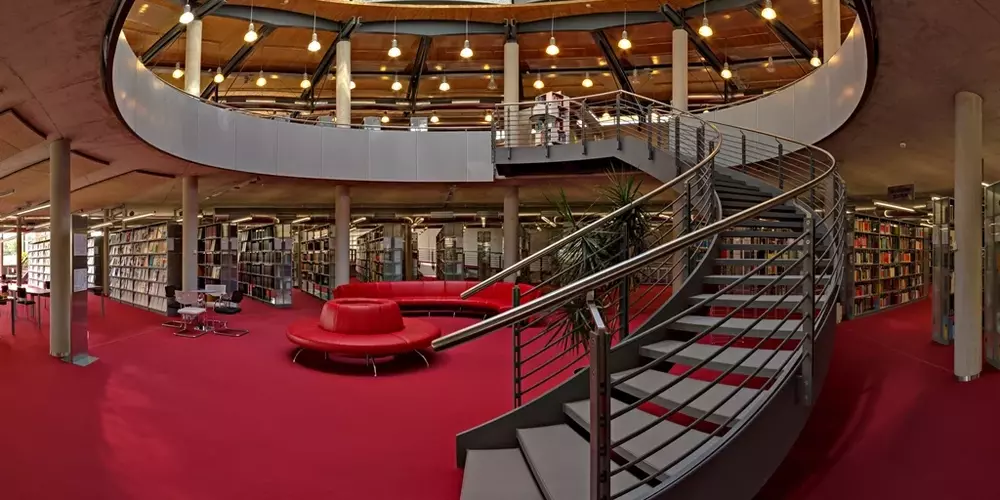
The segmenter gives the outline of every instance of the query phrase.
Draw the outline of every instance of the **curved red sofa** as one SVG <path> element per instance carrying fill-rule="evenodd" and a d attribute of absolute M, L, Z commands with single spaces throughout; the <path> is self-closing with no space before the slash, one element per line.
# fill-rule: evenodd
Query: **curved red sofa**
<path fill-rule="evenodd" d="M 352 283 L 336 287 L 333 292 L 334 298 L 377 298 L 393 300 L 402 310 L 447 310 L 455 312 L 478 312 L 492 315 L 512 309 L 512 295 L 515 284 L 506 282 L 497 283 L 490 286 L 467 299 L 460 298 L 462 293 L 479 283 L 474 281 L 408 281 Z M 541 296 L 539 291 L 528 293 L 532 286 L 524 284 L 517 284 L 522 293 L 521 304 Z"/>
<path fill-rule="evenodd" d="M 432 341 L 441 336 L 440 328 L 420 319 L 403 317 L 398 305 L 391 300 L 372 298 L 347 298 L 328 301 L 324 306 L 318 319 L 303 319 L 292 323 L 287 329 L 286 336 L 294 344 L 302 348 L 341 356 L 371 358 L 401 354 L 429 348 Z"/>

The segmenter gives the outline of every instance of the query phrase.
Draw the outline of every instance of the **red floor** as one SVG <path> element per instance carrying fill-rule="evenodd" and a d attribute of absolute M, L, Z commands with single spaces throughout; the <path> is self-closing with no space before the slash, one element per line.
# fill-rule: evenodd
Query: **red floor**
<path fill-rule="evenodd" d="M 158 325 L 162 317 L 108 301 L 106 318 L 100 318 L 99 302 L 91 300 L 92 351 L 101 361 L 83 369 L 48 359 L 45 336 L 27 320 L 19 321 L 17 339 L 11 339 L 6 307 L 0 323 L 0 497 L 15 499 L 216 499 L 339 498 L 442 500 L 458 498 L 462 472 L 454 467 L 454 434 L 510 409 L 511 361 L 509 333 L 500 333 L 436 356 L 428 370 L 417 357 L 382 366 L 376 379 L 361 366 L 323 372 L 290 363 L 292 349 L 283 336 L 283 326 L 297 317 L 318 314 L 320 301 L 299 295 L 292 310 L 276 310 L 251 301 L 236 321 L 254 332 L 238 339 L 207 336 L 197 339 L 175 338 Z M 760 499 L 962 498 L 993 491 L 994 438 L 990 433 L 999 414 L 1000 376 L 989 371 L 982 380 L 964 386 L 952 382 L 949 348 L 929 345 L 929 302 L 925 302 L 840 325 L 832 370 L 809 425 L 784 466 L 759 495 Z M 468 319 L 434 318 L 447 332 L 469 323 Z"/>

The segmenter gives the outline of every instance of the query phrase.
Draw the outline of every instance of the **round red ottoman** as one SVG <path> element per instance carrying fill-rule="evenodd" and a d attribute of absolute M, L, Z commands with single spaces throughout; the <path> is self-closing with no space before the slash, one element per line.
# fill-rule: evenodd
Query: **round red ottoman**
<path fill-rule="evenodd" d="M 420 350 L 430 347 L 431 342 L 441 335 L 440 328 L 423 320 L 403 317 L 396 302 L 388 299 L 364 298 L 347 298 L 328 301 L 324 306 L 318 321 L 314 319 L 299 320 L 289 326 L 285 336 L 300 348 L 293 359 L 293 363 L 304 348 L 335 355 L 364 358 L 375 370 L 374 358 L 415 352 L 427 362 Z"/>

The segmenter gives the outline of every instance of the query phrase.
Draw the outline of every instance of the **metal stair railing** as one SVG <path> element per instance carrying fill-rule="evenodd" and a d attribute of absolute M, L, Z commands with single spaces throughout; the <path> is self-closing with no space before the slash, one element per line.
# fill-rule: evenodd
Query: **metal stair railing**
<path fill-rule="evenodd" d="M 812 405 L 813 344 L 835 311 L 843 273 L 845 188 L 832 155 L 819 148 L 763 132 L 715 123 L 706 128 L 720 131 L 720 141 L 710 159 L 716 173 L 757 187 L 774 197 L 732 213 L 589 275 L 500 314 L 435 341 L 434 349 L 443 350 L 523 321 L 545 323 L 547 318 L 557 318 L 569 303 L 582 301 L 588 305 L 588 350 L 600 349 L 604 352 L 589 352 L 592 388 L 590 429 L 592 498 L 619 499 L 645 484 L 653 487 L 652 497 L 671 487 L 699 464 L 699 459 L 724 446 L 785 383 L 797 381 L 801 404 Z M 777 216 L 771 209 L 790 203 L 802 216 L 802 233 L 776 231 L 767 243 L 748 242 L 750 246 L 770 244 L 757 265 L 735 268 L 732 281 L 672 317 L 644 327 L 643 335 L 630 337 L 626 342 L 640 341 L 645 336 L 670 330 L 678 320 L 704 309 L 723 294 L 741 295 L 747 298 L 676 347 L 612 379 L 608 371 L 607 358 L 615 348 L 603 320 L 617 299 L 614 284 L 634 278 L 649 266 L 686 252 L 695 253 L 724 232 L 741 227 L 765 232 Z M 685 349 L 716 334 L 733 317 L 751 320 L 708 356 L 643 397 L 613 412 L 609 409 L 612 390 L 674 358 Z M 665 393 L 726 353 L 736 353 L 736 360 L 683 401 L 673 402 L 666 412 L 627 435 L 611 440 L 608 432 L 616 419 Z M 681 431 L 625 461 L 613 462 L 610 457 L 629 443 L 674 416 L 687 410 L 698 417 Z M 618 491 L 611 491 L 611 477 L 626 470 L 633 471 L 648 458 L 690 434 L 700 438 L 665 465 L 642 469 L 645 475 L 638 481 Z M 752 394 L 711 431 L 697 430 L 706 420 L 747 390 Z M 721 383 L 754 355 L 764 358 L 738 385 Z M 710 390 L 726 387 L 730 392 L 708 409 L 691 407 Z M 654 125 L 641 119 L 622 127 L 620 117 L 614 129 L 641 134 Z M 647 107 L 649 115 L 670 109 L 666 104 Z M 776 368 L 772 362 L 781 351 L 790 353 Z M 763 309 L 757 301 L 766 294 L 772 303 Z M 747 388 L 753 380 L 759 389 Z"/>

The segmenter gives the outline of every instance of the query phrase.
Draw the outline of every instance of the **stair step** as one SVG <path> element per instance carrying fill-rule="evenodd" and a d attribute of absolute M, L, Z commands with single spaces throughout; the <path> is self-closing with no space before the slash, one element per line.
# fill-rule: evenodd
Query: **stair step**
<path fill-rule="evenodd" d="M 637 464 L 638 468 L 649 475 L 653 475 L 697 447 L 707 451 L 719 438 L 713 437 L 702 443 L 708 434 L 694 429 L 688 430 L 683 426 L 664 420 L 643 433 L 615 448 L 615 452 L 626 460 L 631 461 L 679 434 L 685 433 L 669 445 L 651 455 Z M 618 440 L 655 421 L 657 417 L 639 409 L 633 409 L 614 419 L 611 424 L 611 440 Z M 564 411 L 571 419 L 584 428 L 589 429 L 591 416 L 589 400 L 564 404 Z M 664 474 L 657 475 L 662 480 L 670 476 L 670 471 L 682 468 L 688 463 L 701 457 L 703 453 L 696 451 L 689 454 Z M 628 404 L 611 398 L 610 407 L 612 414 L 625 408 Z"/>
<path fill-rule="evenodd" d="M 778 351 L 761 349 L 756 351 L 746 348 L 729 347 L 724 350 L 704 366 L 704 368 L 721 371 L 727 370 L 736 365 L 734 373 L 745 375 L 752 375 L 758 368 L 765 366 L 756 375 L 760 377 L 770 377 L 777 373 L 788 358 L 793 355 L 794 351 L 782 350 Z M 693 344 L 669 357 L 669 361 L 691 366 L 697 365 L 704 361 L 723 347 L 706 344 Z M 644 346 L 640 350 L 640 354 L 649 358 L 656 359 L 677 349 L 685 343 L 679 341 L 667 340 Z M 748 358 L 740 362 L 738 361 L 748 354 Z M 769 362 L 765 360 L 774 353 Z"/>
<path fill-rule="evenodd" d="M 552 426 L 518 429 L 516 435 L 545 500 L 577 500 L 590 498 L 589 484 L 590 464 L 590 446 L 588 441 L 584 439 L 566 424 Z M 614 494 L 638 482 L 637 478 L 626 470 L 613 476 L 611 482 L 611 492 Z M 643 485 L 620 498 L 629 499 L 645 498 L 653 489 Z"/>
<path fill-rule="evenodd" d="M 697 418 L 707 415 L 705 420 L 720 425 L 727 425 L 728 421 L 738 413 L 745 404 L 760 393 L 758 389 L 740 388 L 731 385 L 717 384 L 683 407 L 681 405 L 705 387 L 711 385 L 711 382 L 687 378 L 654 397 L 651 402 L 668 409 L 681 407 L 680 412 Z M 678 378 L 678 376 L 656 370 L 647 370 L 615 387 L 634 397 L 641 398 L 657 392 L 667 384 Z M 630 374 L 631 370 L 612 374 L 612 380 L 616 380 Z M 709 412 L 723 400 L 735 392 L 733 396 L 713 412 Z M 737 423 L 734 418 L 730 424 Z"/>
<path fill-rule="evenodd" d="M 755 206 L 760 203 L 756 201 L 737 201 L 732 201 L 723 202 L 724 208 L 738 208 L 743 209 Z M 787 205 L 779 205 L 769 209 L 775 211 L 799 213 L 795 207 Z M 771 197 L 767 197 L 769 200 Z"/>
<path fill-rule="evenodd" d="M 743 195 L 768 195 L 753 187 L 722 184 L 714 184 L 714 188 L 719 194 L 723 193 Z"/>
<path fill-rule="evenodd" d="M 734 250 L 766 251 L 771 250 L 776 251 L 784 249 L 788 244 L 744 244 L 724 242 L 720 244 L 721 249 Z M 796 250 L 802 246 L 801 241 L 800 243 L 790 248 L 790 250 Z"/>
<path fill-rule="evenodd" d="M 762 258 L 758 259 L 742 258 L 720 258 L 715 260 L 715 264 L 721 266 L 759 266 L 767 260 Z M 774 259 L 769 265 L 786 267 L 799 264 L 798 259 Z M 820 265 L 820 261 L 817 261 L 817 265 Z M 823 262 L 827 260 L 825 258 Z"/>
<path fill-rule="evenodd" d="M 803 299 L 803 295 L 791 295 L 785 296 L 783 300 L 781 295 L 761 295 L 755 299 L 747 307 L 765 309 L 780 302 L 782 307 L 776 308 L 785 310 L 793 308 Z M 723 294 L 711 300 L 708 306 L 729 307 L 736 307 L 743 306 L 753 295 L 729 294 Z M 713 296 L 715 294 L 699 294 L 690 297 L 689 303 L 694 305 Z M 818 305 L 825 299 L 824 296 L 816 295 L 815 299 Z"/>
<path fill-rule="evenodd" d="M 789 319 L 785 320 L 773 319 L 729 318 L 709 332 L 713 334 L 732 335 L 739 335 L 753 323 L 753 327 L 742 337 L 747 338 L 764 338 L 770 335 L 772 339 L 784 339 L 791 334 L 791 339 L 801 339 L 804 335 L 801 327 L 802 319 Z M 700 333 L 714 326 L 723 318 L 717 317 L 694 315 L 689 315 L 675 321 L 670 326 L 671 330 Z M 772 335 L 770 334 L 780 325 L 778 331 Z"/>
<path fill-rule="evenodd" d="M 758 218 L 764 218 L 786 220 L 801 220 L 804 216 L 797 212 L 790 212 L 778 211 L 770 209 L 754 215 Z M 739 208 L 729 208 L 723 207 L 723 215 L 727 216 L 736 214 L 744 210 Z"/>
<path fill-rule="evenodd" d="M 539 500 L 543 498 L 519 449 L 477 450 L 469 450 L 464 471 L 460 500 L 507 500 L 512 499 Z"/>
<path fill-rule="evenodd" d="M 789 228 L 797 229 L 801 230 L 803 226 L 802 220 L 763 220 L 751 219 L 739 223 L 736 227 L 744 228 L 751 227 Z"/>
<path fill-rule="evenodd" d="M 745 201 L 753 203 L 758 203 L 772 198 L 773 197 L 763 193 L 750 193 L 748 192 L 734 193 L 723 191 L 718 191 L 718 193 L 720 200 L 723 204 L 727 204 L 728 202 L 741 201 Z"/>
<path fill-rule="evenodd" d="M 759 286 L 768 285 L 776 280 L 776 284 L 787 285 L 794 285 L 803 277 L 800 275 L 787 275 L 783 277 L 762 275 L 754 275 L 748 277 L 740 283 L 743 285 L 750 285 Z M 740 279 L 744 275 L 707 275 L 702 283 L 708 285 L 728 285 Z M 829 282 L 831 275 L 816 275 L 815 280 L 816 284 L 823 284 Z"/>
<path fill-rule="evenodd" d="M 796 238 L 803 233 L 796 231 L 765 231 L 743 230 L 738 230 L 736 231 L 727 231 L 722 233 L 722 237 L 728 238 L 733 237 L 750 237 L 773 238 Z"/>

